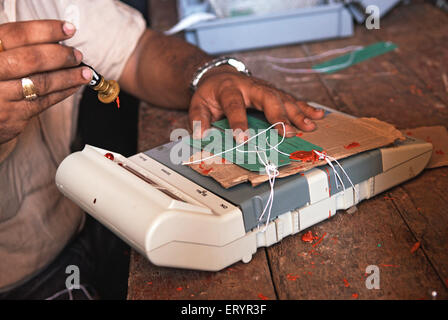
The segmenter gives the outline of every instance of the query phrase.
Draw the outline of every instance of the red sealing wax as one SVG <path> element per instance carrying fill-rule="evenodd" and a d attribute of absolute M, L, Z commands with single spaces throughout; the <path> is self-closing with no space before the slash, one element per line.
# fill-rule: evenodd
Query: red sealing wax
<path fill-rule="evenodd" d="M 348 145 L 344 146 L 345 149 L 352 149 L 360 146 L 361 145 L 357 142 L 354 142 Z"/>
<path fill-rule="evenodd" d="M 108 153 L 104 155 L 106 156 L 105 157 L 112 161 L 114 160 L 114 155 L 112 153 Z"/>
<path fill-rule="evenodd" d="M 312 243 L 314 241 L 314 237 L 311 231 L 306 232 L 308 233 L 303 234 L 301 239 L 303 239 L 301 240 L 305 242 Z"/>
<path fill-rule="evenodd" d="M 318 158 L 317 154 L 312 151 L 297 151 L 295 152 L 290 154 L 290 159 L 294 160 L 298 160 L 304 162 L 313 162 L 318 160 Z"/>

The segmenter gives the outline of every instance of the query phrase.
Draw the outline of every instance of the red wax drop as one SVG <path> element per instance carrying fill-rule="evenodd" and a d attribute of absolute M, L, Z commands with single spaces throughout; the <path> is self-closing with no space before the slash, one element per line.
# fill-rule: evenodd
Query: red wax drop
<path fill-rule="evenodd" d="M 346 149 L 350 149 L 355 148 L 360 146 L 361 145 L 357 142 L 354 142 L 346 146 L 343 147 Z"/>
<path fill-rule="evenodd" d="M 291 281 L 296 281 L 298 277 L 297 275 L 289 274 L 287 274 L 287 279 Z"/>
<path fill-rule="evenodd" d="M 213 172 L 213 168 L 209 168 L 211 169 L 203 169 L 202 172 L 203 175 L 209 175 L 212 170 Z"/>
<path fill-rule="evenodd" d="M 416 242 L 413 247 L 412 247 L 410 252 L 413 253 L 419 249 L 421 244 L 420 242 Z"/>
<path fill-rule="evenodd" d="M 297 151 L 295 152 L 290 154 L 290 159 L 294 160 L 298 160 L 304 162 L 313 162 L 317 160 L 318 160 L 318 156 L 312 151 Z"/>
<path fill-rule="evenodd" d="M 104 157 L 108 158 L 108 159 L 113 161 L 114 159 L 114 155 L 112 153 L 108 153 L 104 155 L 106 156 Z"/>
<path fill-rule="evenodd" d="M 312 243 L 314 241 L 314 237 L 311 231 L 309 231 L 302 236 L 302 241 Z"/>
<path fill-rule="evenodd" d="M 265 296 L 261 293 L 259 293 L 258 296 L 259 299 L 264 300 L 269 300 L 269 298 Z"/>

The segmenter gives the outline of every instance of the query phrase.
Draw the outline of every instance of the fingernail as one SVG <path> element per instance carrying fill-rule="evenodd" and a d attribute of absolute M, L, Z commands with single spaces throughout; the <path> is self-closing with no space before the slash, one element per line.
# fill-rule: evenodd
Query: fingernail
<path fill-rule="evenodd" d="M 241 144 L 247 141 L 248 139 L 248 137 L 245 132 L 241 132 L 235 136 L 235 141 L 239 144 Z"/>
<path fill-rule="evenodd" d="M 71 36 L 76 32 L 76 28 L 73 24 L 69 22 L 65 22 L 63 25 L 63 30 L 64 32 L 67 36 Z"/>
<path fill-rule="evenodd" d="M 74 53 L 76 61 L 76 62 L 80 63 L 82 61 L 83 57 L 83 55 L 79 50 L 75 49 L 74 48 Z"/>
<path fill-rule="evenodd" d="M 312 123 L 312 121 L 310 119 L 306 118 L 302 121 L 304 121 L 304 123 L 308 125 Z"/>
<path fill-rule="evenodd" d="M 201 131 L 200 129 L 195 129 L 193 133 L 193 138 L 194 140 L 198 140 L 202 138 Z"/>
<path fill-rule="evenodd" d="M 92 80 L 93 74 L 91 69 L 89 68 L 83 68 L 82 71 L 82 77 L 86 80 L 90 80 L 88 81 Z"/>

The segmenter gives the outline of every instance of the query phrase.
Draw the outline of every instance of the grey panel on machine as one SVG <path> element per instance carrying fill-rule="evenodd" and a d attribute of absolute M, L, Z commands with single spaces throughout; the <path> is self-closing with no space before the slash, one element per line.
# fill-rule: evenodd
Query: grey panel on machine
<path fill-rule="evenodd" d="M 174 164 L 170 160 L 171 149 L 177 144 L 182 142 L 173 142 L 145 152 L 146 155 L 161 163 L 204 188 L 237 206 L 242 210 L 246 232 L 251 230 L 261 224 L 258 220 L 270 196 L 270 187 L 268 182 L 254 188 L 248 183 L 241 184 L 228 189 L 223 188 L 219 183 L 212 178 L 201 175 L 187 166 Z M 271 220 L 284 213 L 290 211 L 306 206 L 310 201 L 308 181 L 304 176 L 298 175 L 293 176 L 277 179 L 275 185 L 275 199 L 273 203 L 271 214 Z M 378 149 L 370 151 L 364 152 L 357 155 L 344 159 L 339 162 L 355 185 L 383 172 L 381 151 Z M 329 165 L 317 167 L 326 172 L 329 176 L 331 191 L 331 196 L 342 191 L 339 181 L 339 189 L 337 188 L 336 181 L 333 170 Z M 347 177 L 337 165 L 333 162 L 335 168 L 339 175 L 342 179 L 346 188 L 352 187 Z M 187 161 L 191 155 L 198 151 L 191 149 L 188 155 L 180 155 L 184 161 Z M 266 222 L 267 216 L 267 212 L 262 222 Z"/>
<path fill-rule="evenodd" d="M 249 183 L 244 183 L 228 189 L 223 188 L 220 184 L 210 177 L 203 176 L 187 166 L 173 164 L 170 159 L 170 151 L 176 144 L 181 142 L 173 142 L 145 152 L 146 155 L 161 163 L 204 188 L 233 204 L 240 207 L 243 214 L 244 223 L 246 232 L 255 229 L 259 224 L 259 218 L 268 200 L 270 193 L 270 187 L 268 182 L 256 187 L 252 187 Z M 307 205 L 310 201 L 308 184 L 305 177 L 298 175 L 288 177 L 276 180 L 275 187 L 275 200 L 272 207 L 271 220 L 280 215 L 287 212 Z M 265 223 L 267 218 L 267 212 L 264 218 L 261 224 Z M 188 154 L 185 160 L 188 160 L 189 156 Z"/>
<path fill-rule="evenodd" d="M 366 180 L 383 172 L 381 149 L 375 149 L 375 150 L 364 152 L 354 156 L 338 161 L 345 171 L 354 185 Z M 337 194 L 342 191 L 342 187 L 338 179 L 339 188 L 338 190 L 336 183 L 335 176 L 331 167 L 327 165 L 319 168 L 325 171 L 329 175 L 331 195 Z M 342 179 L 345 187 L 347 188 L 352 187 L 347 177 L 343 172 L 342 169 L 333 162 L 336 171 Z"/>

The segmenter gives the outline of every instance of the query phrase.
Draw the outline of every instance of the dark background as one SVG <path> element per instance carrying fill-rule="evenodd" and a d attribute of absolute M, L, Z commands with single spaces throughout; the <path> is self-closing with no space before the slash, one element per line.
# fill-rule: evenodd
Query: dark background
<path fill-rule="evenodd" d="M 86 87 L 80 105 L 78 123 L 78 132 L 76 140 L 72 147 L 72 151 L 83 150 L 85 143 L 90 145 L 119 153 L 126 157 L 132 156 L 137 153 L 138 130 L 138 112 L 140 101 L 124 91 L 120 92 L 121 109 L 114 104 L 103 104 L 98 100 L 96 92 Z M 101 242 L 109 242 L 105 246 L 112 245 L 112 254 L 103 261 L 99 261 L 101 266 L 95 276 L 95 287 L 101 299 L 126 299 L 130 249 L 127 245 L 95 220 L 88 216 L 87 217 L 91 232 L 102 235 L 98 239 L 102 239 Z M 121 0 L 140 11 L 144 15 L 149 27 L 147 0 Z"/>

